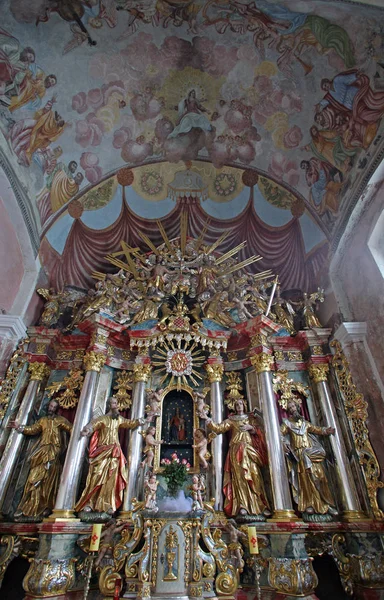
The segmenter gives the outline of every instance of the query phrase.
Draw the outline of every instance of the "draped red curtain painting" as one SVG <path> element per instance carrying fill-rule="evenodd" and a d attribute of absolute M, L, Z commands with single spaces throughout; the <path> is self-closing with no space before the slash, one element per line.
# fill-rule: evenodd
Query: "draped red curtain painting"
<path fill-rule="evenodd" d="M 279 275 L 283 289 L 299 288 L 303 290 L 311 290 L 315 285 L 315 276 L 324 263 L 326 256 L 326 248 L 320 248 L 312 252 L 307 260 L 299 220 L 295 217 L 285 225 L 278 227 L 269 226 L 260 219 L 255 210 L 253 200 L 253 188 L 250 188 L 250 199 L 244 211 L 232 219 L 219 219 L 211 217 L 204 211 L 198 200 L 191 198 L 184 198 L 178 201 L 173 211 L 164 217 L 161 221 L 170 239 L 180 235 L 180 216 L 183 211 L 188 212 L 188 236 L 198 238 L 208 219 L 209 225 L 203 241 L 208 245 L 214 243 L 223 232 L 230 232 L 218 249 L 221 254 L 245 240 L 248 244 L 239 254 L 240 261 L 254 254 L 260 254 L 264 258 L 247 268 L 254 273 L 268 268 Z M 104 257 L 109 253 L 119 251 L 121 239 L 133 246 L 140 246 L 144 251 L 150 249 L 144 247 L 139 234 L 145 233 L 156 246 L 163 242 L 155 220 L 142 218 L 129 209 L 124 194 L 121 211 L 116 221 L 106 229 L 96 230 L 88 227 L 79 219 L 75 220 L 69 233 L 62 256 L 55 252 L 45 238 L 41 246 L 42 260 L 49 273 L 51 285 L 60 290 L 66 283 L 86 288 L 94 284 L 91 275 L 92 271 L 114 272 L 116 269 Z"/>

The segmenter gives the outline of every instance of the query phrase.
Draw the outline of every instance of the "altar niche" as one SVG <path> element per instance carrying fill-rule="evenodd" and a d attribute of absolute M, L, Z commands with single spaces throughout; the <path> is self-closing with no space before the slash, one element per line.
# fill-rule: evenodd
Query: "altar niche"
<path fill-rule="evenodd" d="M 171 459 L 172 454 L 176 452 L 180 460 L 185 459 L 190 463 L 191 467 L 190 472 L 193 473 L 199 472 L 199 462 L 196 450 L 192 446 L 194 442 L 193 437 L 194 430 L 199 427 L 195 404 L 192 397 L 192 390 L 183 389 L 179 390 L 175 388 L 170 388 L 163 398 L 161 419 L 158 419 L 157 425 L 156 438 L 164 440 L 164 443 L 156 448 L 155 455 L 155 471 L 161 473 L 162 469 L 160 465 L 163 458 Z"/>

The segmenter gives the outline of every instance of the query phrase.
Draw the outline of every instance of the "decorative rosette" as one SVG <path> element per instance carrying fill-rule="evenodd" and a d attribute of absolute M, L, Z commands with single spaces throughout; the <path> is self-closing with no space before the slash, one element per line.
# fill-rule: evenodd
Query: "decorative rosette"
<path fill-rule="evenodd" d="M 163 177 L 158 172 L 151 170 L 147 170 L 149 171 L 144 172 L 141 177 L 140 182 L 142 189 L 146 194 L 151 195 L 155 195 L 161 192 L 163 188 Z"/>
<path fill-rule="evenodd" d="M 178 350 L 169 350 L 167 353 L 167 359 L 165 363 L 165 366 L 167 373 L 171 373 L 173 376 L 178 377 L 189 375 L 192 373 L 193 363 L 191 352 L 180 349 Z"/>
<path fill-rule="evenodd" d="M 221 173 L 214 179 L 214 187 L 215 191 L 219 196 L 224 197 L 230 196 L 234 192 L 236 188 L 236 179 L 234 175 L 230 173 Z"/>

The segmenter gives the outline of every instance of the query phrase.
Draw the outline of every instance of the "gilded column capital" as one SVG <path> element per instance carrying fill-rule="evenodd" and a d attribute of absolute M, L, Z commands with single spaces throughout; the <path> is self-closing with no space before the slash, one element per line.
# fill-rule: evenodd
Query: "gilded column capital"
<path fill-rule="evenodd" d="M 31 381 L 41 381 L 45 379 L 45 378 L 49 376 L 51 370 L 49 366 L 44 363 L 40 362 L 34 362 L 29 364 L 28 368 L 30 373 L 31 373 Z"/>
<path fill-rule="evenodd" d="M 328 363 L 321 363 L 317 364 L 311 363 L 313 364 L 310 364 L 308 369 L 310 376 L 316 384 L 327 380 L 328 375 L 329 371 L 329 367 Z"/>
<path fill-rule="evenodd" d="M 133 365 L 133 378 L 134 382 L 147 382 L 150 376 L 151 372 L 151 365 L 147 363 L 148 364 L 141 363 L 137 363 Z"/>
<path fill-rule="evenodd" d="M 274 363 L 274 359 L 272 355 L 262 352 L 251 357 L 251 364 L 254 366 L 257 373 L 266 372 L 271 371 Z"/>
<path fill-rule="evenodd" d="M 104 354 L 93 351 L 88 351 L 84 356 L 83 360 L 84 366 L 86 371 L 94 371 L 99 372 L 104 365 L 106 361 L 106 357 Z"/>
<path fill-rule="evenodd" d="M 224 370 L 223 364 L 219 363 L 213 363 L 215 364 L 208 363 L 205 365 L 205 369 L 210 383 L 219 382 L 221 382 L 223 376 Z"/>

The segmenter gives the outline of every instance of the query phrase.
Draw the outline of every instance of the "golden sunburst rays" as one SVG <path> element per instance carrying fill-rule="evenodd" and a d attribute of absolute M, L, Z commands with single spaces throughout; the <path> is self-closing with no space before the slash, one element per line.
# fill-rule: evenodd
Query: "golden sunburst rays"
<path fill-rule="evenodd" d="M 169 386 L 175 385 L 179 391 L 182 385 L 190 387 L 199 386 L 203 377 L 199 372 L 203 365 L 205 358 L 202 350 L 198 347 L 196 342 L 191 343 L 180 336 L 164 341 L 161 346 L 157 347 L 152 358 L 152 363 L 155 368 L 153 374 L 162 376 L 159 383 L 160 387 L 169 377 Z"/>
<path fill-rule="evenodd" d="M 214 112 L 216 108 L 216 104 L 220 94 L 220 90 L 225 81 L 225 77 L 213 77 L 206 72 L 201 71 L 188 66 L 181 71 L 175 70 L 170 70 L 160 91 L 158 96 L 164 98 L 164 107 L 162 110 L 163 117 L 168 117 L 174 124 L 178 115 L 177 108 L 181 100 L 185 99 L 192 90 L 195 90 L 197 100 L 210 112 Z"/>

